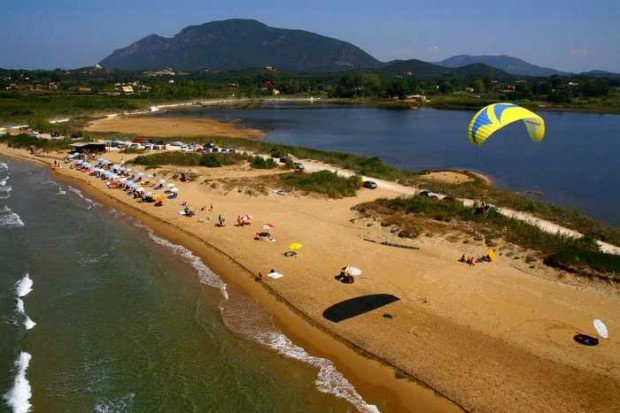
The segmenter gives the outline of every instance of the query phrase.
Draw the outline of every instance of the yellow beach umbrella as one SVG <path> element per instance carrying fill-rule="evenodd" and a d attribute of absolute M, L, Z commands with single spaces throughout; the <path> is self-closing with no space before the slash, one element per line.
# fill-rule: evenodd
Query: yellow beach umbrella
<path fill-rule="evenodd" d="M 296 251 L 302 248 L 304 246 L 300 243 L 296 242 L 294 243 L 293 243 L 288 246 L 288 250 L 292 251 Z"/>
<path fill-rule="evenodd" d="M 494 250 L 491 248 L 489 248 L 488 253 L 491 262 L 496 260 L 496 256 Z"/>

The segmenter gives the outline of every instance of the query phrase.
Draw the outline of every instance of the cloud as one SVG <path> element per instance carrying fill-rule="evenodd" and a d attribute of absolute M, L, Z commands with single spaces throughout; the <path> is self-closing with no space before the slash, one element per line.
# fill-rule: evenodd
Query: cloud
<path fill-rule="evenodd" d="M 570 55 L 574 56 L 575 57 L 585 57 L 589 55 L 590 54 L 588 50 L 587 49 L 577 48 L 571 48 L 569 51 Z"/>
<path fill-rule="evenodd" d="M 440 49 L 438 45 L 432 45 L 427 48 L 426 51 L 428 55 L 434 58 L 436 58 L 438 57 L 440 53 Z"/>

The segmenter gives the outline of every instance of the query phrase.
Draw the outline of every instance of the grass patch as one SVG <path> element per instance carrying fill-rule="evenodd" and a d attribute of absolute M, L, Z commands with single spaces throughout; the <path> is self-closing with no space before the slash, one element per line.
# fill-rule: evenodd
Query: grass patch
<path fill-rule="evenodd" d="M 330 171 L 324 170 L 308 174 L 304 173 L 294 173 L 281 176 L 281 179 L 284 184 L 294 188 L 326 195 L 332 198 L 338 198 L 355 196 L 362 183 L 359 176 L 344 177 Z"/>
<path fill-rule="evenodd" d="M 486 243 L 492 243 L 494 239 L 501 238 L 516 245 L 541 252 L 545 257 L 545 261 L 548 265 L 577 271 L 592 270 L 600 274 L 610 275 L 616 278 L 620 267 L 620 256 L 600 252 L 593 238 L 585 237 L 578 239 L 547 233 L 536 227 L 515 219 L 506 217 L 491 209 L 487 215 L 476 214 L 475 209 L 463 206 L 460 202 L 448 202 L 429 197 L 416 196 L 407 198 L 383 199 L 358 206 L 358 210 L 363 211 L 370 209 L 388 217 L 394 214 L 399 214 L 407 218 L 399 222 L 400 227 L 412 226 L 425 220 L 437 221 L 454 225 L 449 228 L 456 226 L 460 223 L 466 223 L 477 233 L 484 234 Z"/>

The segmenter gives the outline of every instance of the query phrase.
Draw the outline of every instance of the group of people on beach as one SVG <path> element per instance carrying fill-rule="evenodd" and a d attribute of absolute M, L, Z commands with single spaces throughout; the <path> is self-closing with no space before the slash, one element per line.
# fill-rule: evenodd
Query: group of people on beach
<path fill-rule="evenodd" d="M 457 261 L 465 263 L 472 266 L 477 265 L 475 264 L 480 263 L 491 262 L 492 260 L 490 254 L 485 255 L 477 258 L 472 256 L 473 257 L 467 257 L 464 253 L 461 258 Z"/>

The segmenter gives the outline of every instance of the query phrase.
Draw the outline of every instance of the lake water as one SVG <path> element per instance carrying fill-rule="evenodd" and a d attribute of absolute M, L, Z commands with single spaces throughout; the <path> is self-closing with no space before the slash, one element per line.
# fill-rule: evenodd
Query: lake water
<path fill-rule="evenodd" d="M 170 244 L 122 213 L 101 205 L 96 205 L 77 189 L 54 181 L 45 169 L 0 158 L 0 412 L 89 412 L 331 412 L 354 411 L 365 406 L 361 397 L 328 360 L 311 357 L 274 328 L 269 317 L 251 300 L 229 287 L 201 261 L 184 248 Z"/>
<path fill-rule="evenodd" d="M 464 168 L 488 174 L 502 187 L 520 191 L 526 190 L 541 192 L 546 200 L 558 204 L 572 207 L 614 225 L 620 225 L 620 174 L 618 170 L 620 151 L 620 116 L 563 112 L 540 112 L 546 123 L 547 136 L 541 144 L 535 144 L 530 141 L 523 124 L 515 123 L 498 132 L 483 147 L 476 147 L 468 143 L 466 135 L 467 126 L 474 112 L 425 109 L 413 110 L 401 110 L 347 106 L 336 107 L 318 104 L 313 109 L 283 104 L 270 104 L 264 107 L 249 109 L 213 108 L 165 113 L 158 116 L 201 115 L 224 120 L 240 120 L 244 125 L 261 128 L 267 132 L 270 141 L 327 150 L 375 156 L 397 167 L 412 170 L 447 168 Z"/>

